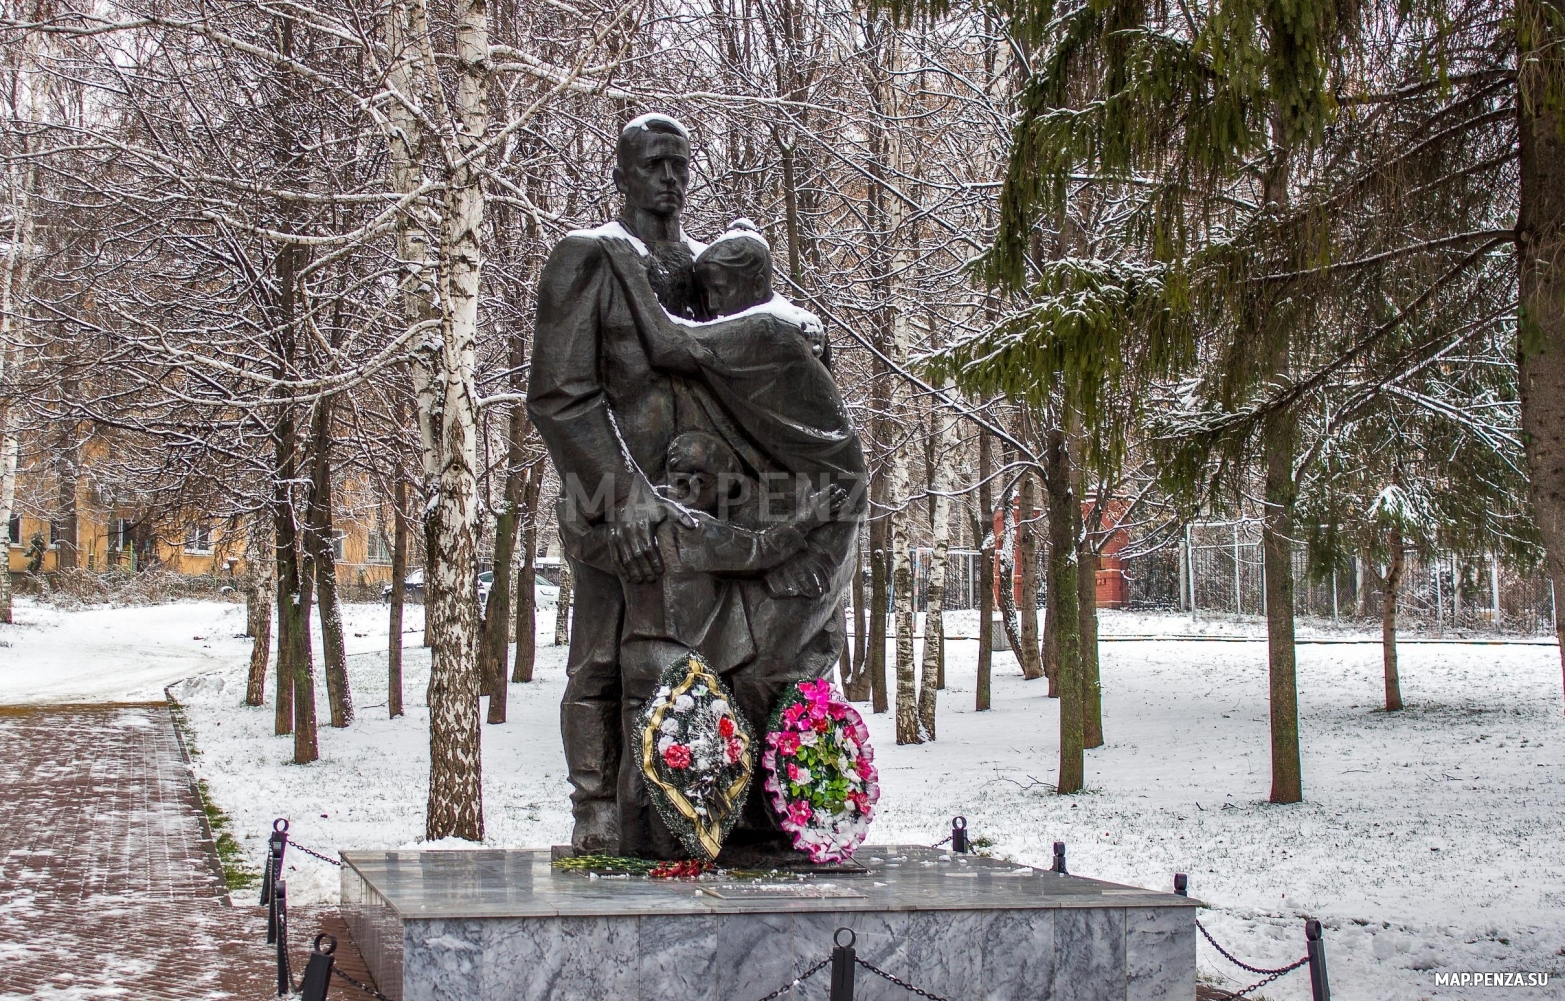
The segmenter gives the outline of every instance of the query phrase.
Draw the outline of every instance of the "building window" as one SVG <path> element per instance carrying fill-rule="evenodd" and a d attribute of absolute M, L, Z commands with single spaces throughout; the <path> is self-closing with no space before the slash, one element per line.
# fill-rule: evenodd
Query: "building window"
<path fill-rule="evenodd" d="M 212 527 L 210 521 L 202 520 L 190 524 L 187 528 L 184 552 L 195 554 L 207 554 L 212 552 Z"/>
<path fill-rule="evenodd" d="M 9 520 L 8 527 L 7 536 L 9 544 L 14 545 L 21 545 L 22 539 L 21 516 L 18 514 L 13 514 Z"/>
<path fill-rule="evenodd" d="M 366 555 L 366 562 L 374 564 L 389 564 L 391 560 L 391 547 L 386 535 L 381 529 L 370 532 L 367 542 Z"/>
<path fill-rule="evenodd" d="M 333 533 L 332 543 L 333 559 L 339 562 L 344 560 L 344 541 L 346 537 L 346 532 L 336 529 Z"/>
<path fill-rule="evenodd" d="M 112 548 L 121 551 L 129 551 L 133 546 L 133 524 L 129 519 L 121 518 L 115 518 L 113 524 L 113 528 L 110 541 Z"/>
<path fill-rule="evenodd" d="M 64 523 L 55 519 L 51 519 L 49 525 L 49 544 L 51 548 L 57 548 L 60 542 L 65 537 L 65 530 Z"/>

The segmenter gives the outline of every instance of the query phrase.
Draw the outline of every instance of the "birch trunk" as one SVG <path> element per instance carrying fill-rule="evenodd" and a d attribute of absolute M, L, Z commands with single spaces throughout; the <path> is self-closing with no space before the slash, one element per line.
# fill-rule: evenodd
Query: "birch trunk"
<path fill-rule="evenodd" d="M 246 551 L 246 575 L 247 625 L 252 645 L 245 704 L 258 707 L 264 705 L 265 683 L 271 644 L 274 570 L 270 555 L 273 545 L 270 527 L 263 515 L 257 514 L 250 519 Z"/>
<path fill-rule="evenodd" d="M 434 546 L 426 562 L 427 613 L 432 617 L 432 663 L 428 694 L 430 718 L 430 779 L 425 832 L 429 840 L 452 837 L 481 842 L 484 833 L 476 649 L 478 619 L 474 594 L 477 519 L 475 350 L 481 273 L 484 200 L 479 147 L 487 127 L 488 48 L 486 7 L 483 0 L 465 0 L 457 5 L 455 36 L 456 90 L 450 141 L 444 150 L 447 187 L 441 222 L 440 277 L 442 309 L 438 341 L 421 341 L 430 380 L 419 388 L 421 420 L 434 431 L 435 447 L 424 463 L 436 473 L 433 502 L 428 508 Z"/>
<path fill-rule="evenodd" d="M 570 638 L 570 628 L 573 600 L 573 574 L 569 561 L 561 561 L 561 580 L 556 612 L 553 645 L 558 646 L 568 645 Z"/>
<path fill-rule="evenodd" d="M 10 194 L 11 228 L 0 279 L 0 383 L 11 376 L 19 337 L 27 332 L 19 329 L 26 319 L 19 305 L 26 297 L 33 255 L 36 229 L 30 194 L 37 189 L 37 161 L 32 157 L 14 157 L 6 160 Z M 47 32 L 25 32 L 17 61 L 17 83 L 26 93 L 13 95 L 29 122 L 41 120 L 42 88 L 47 86 L 52 75 L 40 71 L 40 48 L 51 44 Z M 0 526 L 8 526 L 14 513 L 19 442 L 14 430 L 10 393 L 0 399 Z M 0 570 L 0 623 L 13 623 L 13 597 L 10 571 L 9 538 L 2 547 L 5 554 Z M 25 132 L 14 139 L 21 150 L 27 150 L 31 141 Z"/>
<path fill-rule="evenodd" d="M 919 722 L 927 739 L 936 740 L 936 709 L 938 688 L 943 687 L 944 653 L 943 616 L 946 574 L 950 535 L 951 490 L 952 482 L 949 465 L 952 445 L 953 423 L 939 402 L 934 418 L 938 423 L 930 478 L 933 497 L 932 526 L 932 547 L 918 708 Z"/>
<path fill-rule="evenodd" d="M 29 205 L 29 194 L 33 180 L 33 167 L 23 172 L 13 164 L 10 169 L 12 225 L 3 270 L 0 274 L 0 383 L 10 375 L 18 332 L 20 311 L 18 307 L 30 268 L 33 227 Z M 13 432 L 10 395 L 0 399 L 0 525 L 8 527 L 15 508 L 16 481 L 19 441 Z M 5 556 L 0 571 L 0 623 L 13 623 L 12 594 L 9 555 L 9 538 L 4 545 Z"/>
<path fill-rule="evenodd" d="M 393 487 L 392 511 L 393 525 L 391 567 L 391 588 L 389 608 L 388 671 L 388 716 L 393 719 L 403 715 L 403 643 L 405 596 L 405 583 L 408 566 L 409 529 L 406 508 L 409 493 L 407 480 L 398 475 Z"/>
<path fill-rule="evenodd" d="M 406 198 L 424 187 L 425 134 L 417 108 L 430 106 L 424 53 L 428 44 L 427 19 L 421 2 L 394 0 L 388 9 L 387 40 L 390 56 L 386 85 L 393 95 L 387 106 L 388 172 L 393 191 Z M 432 283 L 428 231 L 434 222 L 425 204 L 417 200 L 396 218 L 396 227 L 403 319 L 408 330 L 424 331 L 434 322 L 436 292 Z M 408 520 L 409 482 L 399 471 L 393 485 L 393 545 L 388 657 L 388 713 L 393 719 L 403 714 L 403 641 L 406 580 L 411 527 Z M 419 457 L 426 494 L 434 473 L 436 439 L 431 411 L 435 407 L 427 346 L 411 366 L 418 405 Z M 405 416 L 400 395 L 393 406 L 397 425 L 401 427 Z M 424 347 L 428 335 L 419 333 L 414 343 Z"/>
<path fill-rule="evenodd" d="M 1013 490 L 1008 486 L 1002 494 L 1000 505 L 1003 532 L 997 541 L 999 578 L 996 589 L 1001 613 L 1002 626 L 1008 643 L 1019 664 L 1025 664 L 1022 651 L 1026 648 L 1021 639 L 1015 597 L 1016 590 L 1014 556 L 1017 548 L 1018 527 L 1012 496 Z"/>
<path fill-rule="evenodd" d="M 871 566 L 869 619 L 866 632 L 867 654 L 872 713 L 885 713 L 889 708 L 886 662 L 886 648 L 889 589 L 887 550 L 890 518 L 884 512 L 887 479 L 884 470 L 879 470 L 872 484 L 872 511 L 878 507 L 882 513 L 870 525 L 870 554 Z"/>
<path fill-rule="evenodd" d="M 866 663 L 868 610 L 864 579 L 865 569 L 863 550 L 861 546 L 855 550 L 855 569 L 851 587 L 853 618 L 853 633 L 851 661 L 852 665 L 851 683 L 845 686 L 845 697 L 856 702 L 868 701 L 871 696 L 869 676 Z"/>
<path fill-rule="evenodd" d="M 920 743 L 914 656 L 915 611 L 909 524 L 911 520 L 909 459 L 904 445 L 892 448 L 888 506 L 892 577 L 892 599 L 896 636 L 896 740 L 898 744 Z M 917 255 L 901 245 L 888 257 L 893 266 L 882 286 L 886 301 L 881 308 L 889 312 L 891 340 L 888 353 L 895 368 L 905 368 L 909 357 L 910 337 L 908 316 L 892 297 L 898 288 L 892 274 L 904 274 Z M 888 31 L 888 52 L 882 84 L 885 88 L 884 104 L 888 117 L 895 123 L 902 107 L 901 81 L 897 75 L 900 64 L 900 38 L 894 28 Z M 886 239 L 910 242 L 903 232 L 904 201 L 876 188 L 877 201 L 882 207 Z M 903 130 L 895 125 L 883 131 L 891 177 L 904 177 Z M 908 427 L 915 419 L 904 387 L 899 379 L 891 385 L 891 411 L 895 428 Z"/>
<path fill-rule="evenodd" d="M 14 511 L 19 443 L 15 436 L 9 433 L 9 405 L 0 405 L 0 517 L 4 517 L 0 524 L 8 528 Z M 4 553 L 3 562 L 0 566 L 0 622 L 11 624 L 13 620 L 13 593 L 10 569 L 9 540 L 7 535 L 3 545 Z"/>
<path fill-rule="evenodd" d="M 918 725 L 914 662 L 914 636 L 913 583 L 908 525 L 910 513 L 905 501 L 909 479 L 906 459 L 900 448 L 893 457 L 892 478 L 893 502 L 897 504 L 890 516 L 890 530 L 893 567 L 892 576 L 896 663 L 896 743 L 903 744 L 922 742 Z"/>

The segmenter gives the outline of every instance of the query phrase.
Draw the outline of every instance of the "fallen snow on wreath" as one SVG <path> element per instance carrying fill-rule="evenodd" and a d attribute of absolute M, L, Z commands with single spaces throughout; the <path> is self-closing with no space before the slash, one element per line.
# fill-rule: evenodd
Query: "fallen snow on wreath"
<path fill-rule="evenodd" d="M 807 852 L 812 862 L 837 862 L 849 859 L 865 838 L 880 793 L 867 728 L 856 710 L 835 691 L 828 680 L 799 683 L 783 696 L 770 722 L 762 762 L 767 774 L 765 786 L 783 829 L 792 835 L 795 848 Z"/>
<path fill-rule="evenodd" d="M 637 720 L 642 737 L 641 764 L 655 807 L 684 845 L 697 858 L 715 859 L 739 816 L 752 774 L 751 730 L 734 706 L 725 685 L 698 654 L 685 655 L 665 669 L 654 697 L 647 702 Z"/>

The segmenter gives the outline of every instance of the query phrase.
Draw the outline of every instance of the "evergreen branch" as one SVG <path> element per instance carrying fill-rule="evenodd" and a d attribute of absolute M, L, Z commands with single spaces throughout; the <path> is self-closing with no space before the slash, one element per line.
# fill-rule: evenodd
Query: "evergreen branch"
<path fill-rule="evenodd" d="M 1313 276 L 1331 275 L 1404 257 L 1466 243 L 1475 239 L 1487 239 L 1486 249 L 1515 239 L 1515 229 L 1491 229 L 1466 232 L 1396 248 L 1366 257 L 1291 272 L 1262 275 L 1249 280 L 1254 282 L 1269 283 L 1285 282 Z"/>
<path fill-rule="evenodd" d="M 1451 267 L 1388 320 L 1363 337 L 1351 347 L 1306 377 L 1293 382 L 1243 410 L 1208 417 L 1201 427 L 1184 432 L 1174 432 L 1172 436 L 1211 439 L 1235 436 L 1244 437 L 1259 422 L 1271 414 L 1292 407 L 1308 394 L 1323 387 L 1329 379 L 1361 358 L 1464 271 L 1511 237 L 1508 232 L 1505 238 L 1492 238 Z"/>

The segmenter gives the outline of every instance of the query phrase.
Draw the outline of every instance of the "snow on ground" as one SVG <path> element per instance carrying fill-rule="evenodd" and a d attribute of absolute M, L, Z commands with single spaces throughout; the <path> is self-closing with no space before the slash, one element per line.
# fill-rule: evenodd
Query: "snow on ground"
<path fill-rule="evenodd" d="M 870 718 L 884 789 L 875 841 L 932 843 L 947 834 L 952 814 L 966 814 L 974 835 L 993 839 L 998 855 L 1046 866 L 1054 840 L 1065 840 L 1072 872 L 1148 887 L 1167 888 L 1176 870 L 1191 873 L 1191 893 L 1210 905 L 1201 918 L 1218 939 L 1252 964 L 1278 966 L 1303 954 L 1303 919 L 1324 920 L 1335 997 L 1346 1000 L 1565 996 L 1565 840 L 1560 837 L 1565 791 L 1558 772 L 1565 739 L 1558 650 L 1550 646 L 1407 645 L 1401 655 L 1405 712 L 1380 712 L 1380 652 L 1377 644 L 1301 646 L 1299 672 L 1306 803 L 1270 806 L 1264 644 L 1222 642 L 1113 642 L 1102 646 L 1106 747 L 1088 753 L 1088 792 L 1064 799 L 1051 794 L 1057 758 L 1057 701 L 1047 699 L 1044 682 L 1023 682 L 1011 655 L 997 655 L 992 712 L 972 710 L 976 642 L 957 640 L 948 644 L 950 687 L 942 694 L 938 742 L 897 748 L 889 714 Z M 385 719 L 384 607 L 347 608 L 351 673 L 359 716 L 347 731 L 321 730 L 322 760 L 303 768 L 289 765 L 290 738 L 273 736 L 271 708 L 243 708 L 245 644 L 235 639 L 196 662 L 200 676 L 177 689 L 196 735 L 197 767 L 258 865 L 271 818 L 288 815 L 298 841 L 321 850 L 417 845 L 421 832 L 427 773 L 427 654 L 414 622 L 407 638 L 406 717 Z M 563 682 L 563 648 L 542 646 L 537 681 L 510 687 L 510 723 L 484 727 L 484 792 L 489 846 L 542 847 L 568 839 L 569 817 L 557 708 Z M 209 603 L 61 615 L 60 630 L 122 624 L 125 640 L 102 639 L 81 657 L 76 672 L 97 678 L 126 645 L 174 646 L 169 657 L 188 656 L 186 636 L 231 636 L 242 628 L 242 608 Z M 27 641 L 49 636 L 25 626 L 0 632 L 1 703 L 15 690 L 36 697 L 50 679 L 25 681 Z M 1436 988 L 1436 971 L 1539 971 L 1555 975 L 1547 989 Z M 336 870 L 298 853 L 290 854 L 289 891 L 296 902 L 330 902 L 336 894 Z M 1188 617 L 1103 613 L 1104 633 L 1166 635 L 1188 630 Z M 1200 943 L 1201 974 L 1232 989 L 1252 981 Z M 1308 997 L 1308 978 L 1300 972 L 1261 991 L 1276 1001 Z M 37 674 L 59 670 L 61 653 L 45 643 Z"/>
<path fill-rule="evenodd" d="M 187 602 L 135 607 L 96 607 L 68 612 L 18 596 L 13 605 L 14 625 L 0 625 L 0 705 L 59 703 L 162 701 L 165 686 L 203 672 L 225 669 L 247 655 L 249 643 L 244 637 L 244 606 L 220 601 Z"/>

